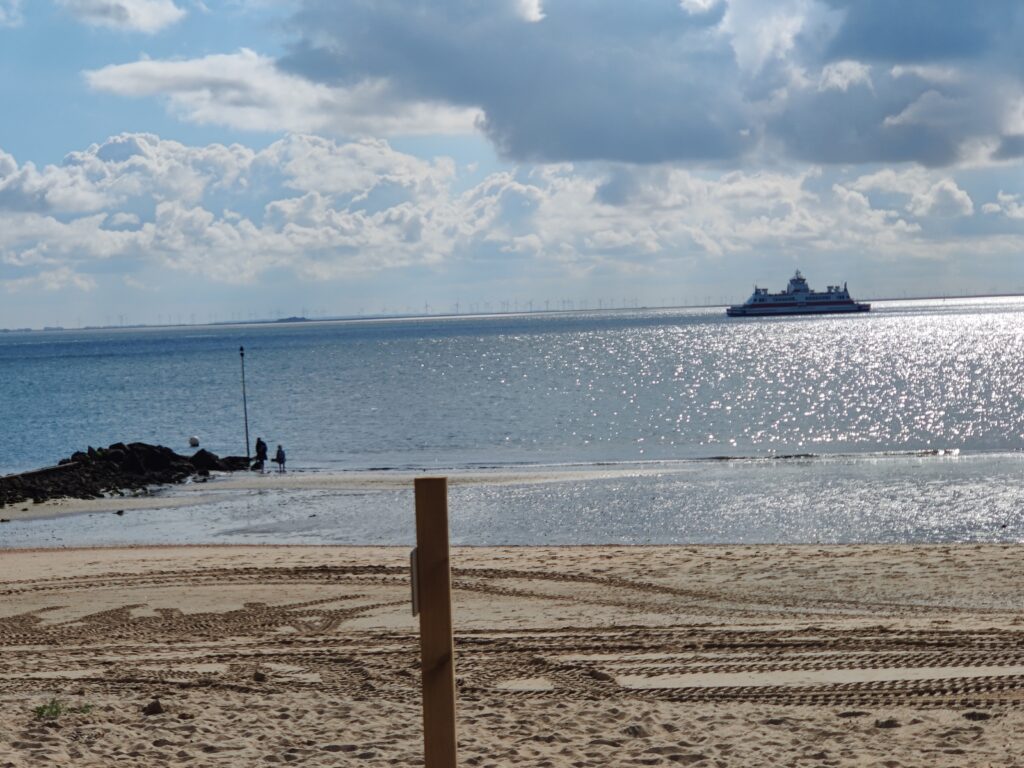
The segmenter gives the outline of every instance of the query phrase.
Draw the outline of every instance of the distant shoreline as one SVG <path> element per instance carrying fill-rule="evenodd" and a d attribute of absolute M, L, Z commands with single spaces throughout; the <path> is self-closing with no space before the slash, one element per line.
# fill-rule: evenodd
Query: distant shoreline
<path fill-rule="evenodd" d="M 0 334 L 27 333 L 51 333 L 93 331 L 158 330 L 189 328 L 249 327 L 337 323 L 383 322 L 417 320 L 441 320 L 510 317 L 559 316 L 581 313 L 622 313 L 671 310 L 712 309 L 728 306 L 722 303 L 663 305 L 645 305 L 630 307 L 583 307 L 571 309 L 528 309 L 426 314 L 375 314 L 316 317 L 291 317 L 248 320 L 228 320 L 200 323 L 190 323 L 95 325 L 78 326 L 74 327 L 56 326 L 9 328 L 0 328 Z M 878 302 L 992 299 L 999 298 L 1024 298 L 1024 292 L 954 295 L 864 297 L 863 301 Z"/>

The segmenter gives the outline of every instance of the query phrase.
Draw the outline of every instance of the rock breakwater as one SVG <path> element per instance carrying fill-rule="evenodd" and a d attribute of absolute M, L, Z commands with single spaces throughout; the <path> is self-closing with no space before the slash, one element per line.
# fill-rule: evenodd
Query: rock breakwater
<path fill-rule="evenodd" d="M 86 499 L 143 489 L 153 485 L 179 483 L 195 475 L 206 476 L 212 471 L 234 471 L 248 469 L 248 461 L 245 457 L 231 456 L 222 458 L 202 448 L 190 457 L 179 455 L 169 448 L 140 442 L 113 444 L 107 448 L 90 448 L 75 453 L 53 466 L 0 478 L 0 507 L 30 501 L 38 503 L 57 498 Z"/>

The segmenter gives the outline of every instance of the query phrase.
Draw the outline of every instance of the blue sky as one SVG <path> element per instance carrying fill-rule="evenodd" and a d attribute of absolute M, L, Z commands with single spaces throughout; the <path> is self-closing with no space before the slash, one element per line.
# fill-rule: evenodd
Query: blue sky
<path fill-rule="evenodd" d="M 0 0 L 0 327 L 233 319 L 299 314 L 345 314 L 522 306 L 741 301 L 754 281 L 777 289 L 797 266 L 818 286 L 847 280 L 858 297 L 1024 290 L 1024 11 L 1016 1 L 676 0 L 625 3 L 606 0 L 204 0 Z"/>

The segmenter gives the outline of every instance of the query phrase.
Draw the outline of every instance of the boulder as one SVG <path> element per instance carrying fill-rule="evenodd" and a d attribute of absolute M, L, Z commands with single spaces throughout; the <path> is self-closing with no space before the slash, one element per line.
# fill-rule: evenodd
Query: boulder
<path fill-rule="evenodd" d="M 169 468 L 178 456 L 168 448 L 161 446 L 156 446 L 143 443 L 132 443 L 127 446 L 130 452 L 138 457 L 145 468 L 151 471 L 161 471 Z"/>
<path fill-rule="evenodd" d="M 246 457 L 240 456 L 226 456 L 221 461 L 225 468 L 225 471 L 237 471 L 246 470 L 249 465 L 249 461 Z"/>
<path fill-rule="evenodd" d="M 105 461 L 117 464 L 121 464 L 125 461 L 126 453 L 124 450 L 116 449 L 112 447 L 105 452 L 102 458 Z"/>
<path fill-rule="evenodd" d="M 146 468 L 142 457 L 137 451 L 131 451 L 125 455 L 121 467 L 124 472 L 138 476 L 145 474 Z"/>

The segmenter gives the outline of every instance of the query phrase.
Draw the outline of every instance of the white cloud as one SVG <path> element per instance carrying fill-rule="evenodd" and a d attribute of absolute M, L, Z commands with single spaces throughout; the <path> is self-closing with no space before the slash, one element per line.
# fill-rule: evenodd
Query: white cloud
<path fill-rule="evenodd" d="M 544 257 L 565 261 L 568 247 L 576 270 L 587 266 L 642 267 L 657 273 L 662 265 L 686 254 L 700 256 L 720 265 L 741 254 L 786 251 L 833 251 L 870 244 L 886 250 L 894 244 L 911 245 L 920 228 L 890 211 L 873 209 L 865 196 L 840 186 L 824 197 L 808 190 L 807 182 L 817 176 L 817 169 L 795 174 L 731 172 L 713 179 L 678 168 L 672 169 L 627 170 L 626 191 L 617 193 L 617 204 L 601 204 L 603 179 L 565 170 L 538 188 L 543 195 L 532 223 Z"/>
<path fill-rule="evenodd" d="M 914 195 L 908 204 L 907 208 L 909 212 L 918 217 L 935 216 L 945 218 L 960 216 L 971 216 L 974 212 L 973 202 L 968 193 L 959 187 L 952 179 L 946 178 L 935 183 L 925 192 Z"/>
<path fill-rule="evenodd" d="M 914 194 L 922 191 L 930 185 L 933 176 L 923 168 L 912 167 L 898 170 L 891 168 L 885 168 L 879 171 L 864 175 L 858 177 L 848 185 L 853 189 L 863 192 L 870 191 L 878 191 L 903 194 Z"/>
<path fill-rule="evenodd" d="M 109 198 L 79 169 L 48 166 L 39 171 L 33 163 L 27 163 L 19 168 L 12 157 L 0 151 L 0 208 L 28 211 L 42 211 L 56 209 L 75 213 L 97 210 L 109 202 Z"/>
<path fill-rule="evenodd" d="M 1024 220 L 1024 196 L 1017 194 L 1008 194 L 1000 190 L 997 195 L 997 202 L 993 203 L 991 202 L 983 204 L 982 209 L 985 214 L 1002 214 L 1011 219 Z"/>
<path fill-rule="evenodd" d="M 321 137 L 306 135 L 293 135 L 283 141 L 277 142 L 260 155 L 260 162 L 278 170 L 287 177 L 286 186 L 293 189 L 311 189 L 335 195 L 364 195 L 381 185 L 395 185 L 409 190 L 447 182 L 455 173 L 455 166 L 445 158 L 430 162 L 406 154 L 396 153 L 385 140 L 369 139 L 341 144 Z"/>
<path fill-rule="evenodd" d="M 126 134 L 68 155 L 64 164 L 39 170 L 0 152 L 0 251 L 0 263 L 22 270 L 37 270 L 36 278 L 55 269 L 119 257 L 202 275 L 220 282 L 249 283 L 271 268 L 285 268 L 307 277 L 325 278 L 440 262 L 481 232 L 482 223 L 463 221 L 464 209 L 454 201 L 450 191 L 455 165 L 447 159 L 429 163 L 396 151 L 380 140 L 341 144 L 311 136 L 290 136 L 257 153 L 239 146 L 190 147 L 147 134 Z M 20 276 L 10 287 L 27 288 L 35 284 Z"/>
<path fill-rule="evenodd" d="M 244 48 L 235 54 L 219 54 L 188 60 L 142 60 L 85 72 L 90 87 L 124 96 L 156 96 L 166 98 L 172 110 L 182 118 L 198 123 L 224 125 L 237 129 L 275 132 L 286 131 L 324 131 L 347 136 L 374 136 L 472 133 L 481 114 L 478 110 L 400 99 L 384 79 L 364 80 L 349 87 L 335 87 L 317 83 L 281 71 L 270 58 Z"/>
<path fill-rule="evenodd" d="M 101 145 L 92 145 L 85 151 L 69 153 L 61 165 L 48 165 L 40 169 L 30 162 L 19 167 L 12 157 L 0 151 L 0 209 L 47 213 L 73 214 L 108 209 L 145 195 L 157 200 L 168 199 L 198 200 L 209 190 L 226 190 L 238 181 L 238 175 L 253 158 L 253 152 L 239 145 L 190 148 L 173 141 L 164 141 L 151 134 L 126 134 L 109 139 Z"/>
<path fill-rule="evenodd" d="M 78 20 L 86 24 L 124 30 L 138 31 L 151 34 L 179 21 L 186 15 L 186 11 L 178 6 L 171 0 L 56 0 L 63 8 Z"/>
<path fill-rule="evenodd" d="M 858 253 L 877 259 L 944 258 L 958 243 L 934 227 L 944 218 L 972 214 L 974 203 L 953 177 L 915 168 L 844 178 L 823 178 L 823 171 L 695 172 L 676 166 L 596 166 L 550 165 L 492 174 L 468 188 L 451 160 L 427 161 L 399 152 L 382 140 L 341 142 L 314 136 L 292 134 L 259 151 L 238 145 L 193 147 L 147 134 L 126 134 L 69 154 L 62 165 L 39 168 L 0 152 L 0 266 L 6 290 L 84 289 L 113 267 L 94 268 L 98 262 L 127 263 L 114 278 L 142 270 L 173 270 L 223 283 L 256 283 L 269 273 L 290 273 L 309 280 L 329 280 L 419 268 L 446 269 L 457 263 L 485 274 L 492 259 L 521 260 L 552 274 L 581 278 L 596 272 L 659 277 L 684 258 L 717 270 L 764 253 L 791 253 L 812 261 L 816 254 Z M 1017 195 L 1002 194 L 982 210 L 1021 219 L 1024 209 Z M 999 231 L 1002 241 L 976 235 L 971 250 L 1020 248 L 1024 239 Z M 884 205 L 872 198 L 877 194 L 895 196 Z"/>
<path fill-rule="evenodd" d="M 20 25 L 22 21 L 21 8 L 21 0 L 0 0 L 0 27 Z"/>
<path fill-rule="evenodd" d="M 851 86 L 861 84 L 873 89 L 870 73 L 870 68 L 866 65 L 856 61 L 846 60 L 828 64 L 822 70 L 818 85 L 820 91 L 832 89 L 847 91 Z"/>
<path fill-rule="evenodd" d="M 517 0 L 518 10 L 524 21 L 531 22 L 538 22 L 544 19 L 545 15 L 542 6 L 542 0 Z"/>
<path fill-rule="evenodd" d="M 874 191 L 906 196 L 905 209 L 912 215 L 919 218 L 929 217 L 944 218 L 973 215 L 975 206 L 969 194 L 958 186 L 953 178 L 920 168 L 910 168 L 899 171 L 889 168 L 870 174 L 860 176 L 850 184 L 851 188 L 863 192 Z"/>
<path fill-rule="evenodd" d="M 957 69 L 951 66 L 945 66 L 920 64 L 918 65 L 896 65 L 891 68 L 890 73 L 893 78 L 910 77 L 916 77 L 926 81 L 941 84 L 949 84 L 961 82 L 964 75 Z"/>
<path fill-rule="evenodd" d="M 721 27 L 726 34 L 741 70 L 757 73 L 771 60 L 785 58 L 794 47 L 798 36 L 807 22 L 809 3 L 804 0 L 787 0 L 773 4 L 769 10 L 762 3 L 751 0 L 730 0 Z"/>
<path fill-rule="evenodd" d="M 8 293 L 14 293 L 39 290 L 50 291 L 57 291 L 70 287 L 82 291 L 92 291 L 96 286 L 96 282 L 92 277 L 76 273 L 69 267 L 64 266 L 56 269 L 43 271 L 31 276 L 0 281 L 0 283 Z"/>
<path fill-rule="evenodd" d="M 141 223 L 140 217 L 134 213 L 122 212 L 111 213 L 105 225 L 107 228 L 116 229 L 137 229 Z"/>
<path fill-rule="evenodd" d="M 703 14 L 708 12 L 725 0 L 680 0 L 680 5 L 687 13 L 694 14 Z"/>

